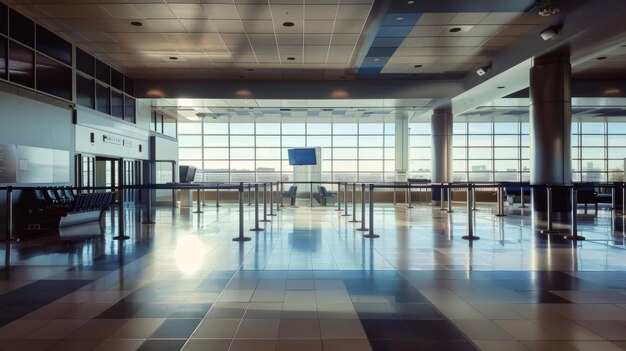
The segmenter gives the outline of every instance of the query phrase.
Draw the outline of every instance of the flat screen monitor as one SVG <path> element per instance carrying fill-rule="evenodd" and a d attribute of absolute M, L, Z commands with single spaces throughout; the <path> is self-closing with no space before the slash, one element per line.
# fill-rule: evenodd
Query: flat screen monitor
<path fill-rule="evenodd" d="M 180 183 L 189 183 L 193 182 L 195 177 L 196 171 L 196 167 L 192 166 L 181 165 L 180 167 L 179 165 L 179 179 Z"/>
<path fill-rule="evenodd" d="M 289 165 L 317 165 L 316 158 L 316 153 L 314 148 L 307 148 L 305 149 L 289 149 L 288 151 Z"/>

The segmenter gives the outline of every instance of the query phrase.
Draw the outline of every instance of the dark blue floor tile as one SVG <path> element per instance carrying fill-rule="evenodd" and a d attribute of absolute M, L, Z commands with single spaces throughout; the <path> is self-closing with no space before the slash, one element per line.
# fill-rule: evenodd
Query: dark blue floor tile
<path fill-rule="evenodd" d="M 459 330 L 450 322 L 446 320 L 406 320 L 405 324 L 417 340 L 444 340 L 448 341 L 455 340 L 459 340 L 463 341 L 466 340 Z"/>
<path fill-rule="evenodd" d="M 186 340 L 146 340 L 136 351 L 177 351 L 181 350 L 186 342 Z"/>
<path fill-rule="evenodd" d="M 176 309 L 170 317 L 173 318 L 203 318 L 211 307 L 211 304 L 191 303 L 181 303 Z"/>
<path fill-rule="evenodd" d="M 373 340 L 369 342 L 371 343 L 372 351 L 421 351 L 421 346 L 418 341 L 410 340 Z"/>
<path fill-rule="evenodd" d="M 200 323 L 201 319 L 167 319 L 149 338 L 162 339 L 166 339 L 170 338 L 174 339 L 179 338 L 188 338 L 193 332 Z"/>
<path fill-rule="evenodd" d="M 379 339 L 382 340 L 413 340 L 415 339 L 412 333 L 407 328 L 403 321 L 399 320 L 368 319 L 367 319 L 363 319 L 361 322 L 368 339 L 373 340 Z"/>

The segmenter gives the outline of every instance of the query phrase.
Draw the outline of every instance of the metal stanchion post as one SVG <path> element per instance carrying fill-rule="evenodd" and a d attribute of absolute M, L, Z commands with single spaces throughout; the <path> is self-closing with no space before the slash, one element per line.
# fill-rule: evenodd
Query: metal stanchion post
<path fill-rule="evenodd" d="M 360 231 L 366 231 L 369 229 L 365 227 L 365 214 L 366 210 L 365 203 L 365 190 L 366 192 L 365 184 L 361 184 L 361 227 L 355 230 Z"/>
<path fill-rule="evenodd" d="M 468 184 L 467 191 L 467 211 L 468 215 L 467 222 L 467 235 L 463 236 L 462 239 L 469 240 L 477 240 L 481 239 L 477 236 L 474 236 L 474 225 L 473 221 L 474 219 L 474 215 L 472 207 L 472 200 L 474 196 L 474 190 L 472 184 Z"/>
<path fill-rule="evenodd" d="M 147 201 L 146 218 L 144 222 L 141 223 L 145 224 L 155 224 L 155 223 L 152 219 L 152 189 L 148 187 L 147 192 Z"/>
<path fill-rule="evenodd" d="M 359 221 L 356 218 L 357 209 L 356 208 L 356 184 L 354 183 L 352 183 L 352 209 L 353 211 L 352 218 L 353 219 L 348 222 L 355 223 Z"/>
<path fill-rule="evenodd" d="M 252 231 L 262 231 L 265 229 L 259 227 L 259 198 L 258 194 L 259 190 L 258 188 L 258 184 L 254 184 L 255 192 L 254 191 L 255 199 L 254 209 L 255 211 L 255 227 L 249 230 Z"/>
<path fill-rule="evenodd" d="M 559 232 L 553 229 L 552 216 L 552 187 L 549 183 L 546 188 L 547 206 L 547 229 L 541 231 L 542 234 L 550 235 L 551 234 L 555 234 Z"/>
<path fill-rule="evenodd" d="M 615 199 L 616 193 L 615 189 L 616 185 L 614 183 L 611 189 L 611 210 L 616 210 L 616 203 Z"/>
<path fill-rule="evenodd" d="M 13 231 L 13 188 L 10 186 L 8 186 L 6 192 L 6 216 L 5 249 L 5 267 L 10 267 L 11 263 L 11 243 Z"/>
<path fill-rule="evenodd" d="M 524 196 L 524 185 L 520 186 L 520 194 L 521 192 L 520 201 L 521 203 L 520 208 L 526 208 Z"/>
<path fill-rule="evenodd" d="M 445 210 L 444 200 L 445 196 L 445 191 L 443 185 L 441 185 L 440 194 L 440 210 L 443 211 Z"/>
<path fill-rule="evenodd" d="M 374 233 L 374 184 L 370 184 L 369 187 L 369 233 L 365 235 L 363 235 L 363 237 L 368 238 L 376 238 L 380 237 L 379 235 L 375 234 Z"/>
<path fill-rule="evenodd" d="M 197 214 L 203 213 L 203 212 L 200 207 L 201 206 L 200 197 L 200 187 L 198 187 L 197 190 L 197 210 L 192 213 L 199 213 Z"/>
<path fill-rule="evenodd" d="M 131 236 L 125 235 L 124 208 L 124 179 L 125 171 L 124 162 L 120 159 L 118 162 L 118 195 L 119 207 L 118 230 L 118 235 L 113 237 L 114 240 L 125 240 L 130 239 Z"/>
<path fill-rule="evenodd" d="M 349 216 L 348 210 L 348 206 L 347 191 L 348 186 L 347 182 L 345 183 L 344 184 L 344 198 L 343 196 L 345 212 L 344 213 L 342 216 Z M 336 195 L 339 196 L 339 194 Z"/>
<path fill-rule="evenodd" d="M 447 208 L 446 212 L 451 213 L 453 212 L 451 203 L 452 199 L 452 189 L 450 185 L 448 185 L 447 192 Z"/>
<path fill-rule="evenodd" d="M 397 203 L 396 192 L 396 188 L 394 186 L 393 191 L 393 201 L 394 207 Z"/>
<path fill-rule="evenodd" d="M 270 186 L 270 211 L 269 216 L 276 216 L 276 214 L 274 212 L 274 193 L 273 182 L 269 182 Z"/>
<path fill-rule="evenodd" d="M 407 183 L 408 189 L 407 194 L 408 208 L 413 208 L 412 203 L 412 191 L 411 184 L 409 183 Z"/>
<path fill-rule="evenodd" d="M 263 185 L 263 220 L 260 221 L 263 222 L 269 222 L 272 221 L 267 218 L 267 183 L 264 182 Z"/>
<path fill-rule="evenodd" d="M 310 207 L 313 207 L 313 182 L 310 182 Z"/>
<path fill-rule="evenodd" d="M 247 190 L 248 198 L 248 206 L 251 206 L 251 189 L 252 187 L 250 183 L 249 182 L 247 186 L 248 188 L 248 192 Z"/>
<path fill-rule="evenodd" d="M 239 236 L 232 239 L 234 241 L 248 241 L 252 239 L 249 237 L 245 237 L 244 234 L 244 184 L 242 181 L 239 185 L 238 191 L 239 195 Z"/>
<path fill-rule="evenodd" d="M 477 210 L 476 203 L 476 191 L 473 183 L 472 185 L 472 210 L 475 211 Z"/>
<path fill-rule="evenodd" d="M 280 185 L 280 206 L 281 208 L 284 207 L 283 196 L 284 188 L 284 184 L 281 180 Z"/>
<path fill-rule="evenodd" d="M 622 216 L 626 216 L 626 183 L 622 183 Z"/>
<path fill-rule="evenodd" d="M 338 207 L 337 207 L 336 211 L 340 212 L 342 211 L 341 204 L 341 200 L 340 196 L 341 192 L 341 182 L 338 182 L 337 185 L 337 190 L 336 195 L 337 203 Z"/>
<path fill-rule="evenodd" d="M 277 194 L 279 198 L 282 198 L 282 192 L 280 190 L 279 181 L 276 182 L 276 187 L 278 194 Z M 276 199 L 276 211 L 278 212 L 282 211 L 281 210 L 279 205 L 280 203 L 279 199 Z"/>
<path fill-rule="evenodd" d="M 497 207 L 498 213 L 495 215 L 498 217 L 503 217 L 507 215 L 504 212 L 504 201 L 503 186 L 499 184 L 497 192 Z"/>
<path fill-rule="evenodd" d="M 571 214 L 571 239 L 580 241 L 585 240 L 585 237 L 581 236 L 578 235 L 577 224 L 577 190 L 575 186 L 576 185 L 572 185 L 571 190 L 571 199 L 572 203 Z"/>
<path fill-rule="evenodd" d="M 220 205 L 220 197 L 219 193 L 220 185 L 218 184 L 216 184 L 216 208 L 222 207 Z"/>

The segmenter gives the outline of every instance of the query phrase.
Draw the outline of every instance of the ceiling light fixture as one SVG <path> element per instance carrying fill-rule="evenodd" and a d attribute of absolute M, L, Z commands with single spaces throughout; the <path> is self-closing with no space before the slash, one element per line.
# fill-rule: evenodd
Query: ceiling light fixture
<path fill-rule="evenodd" d="M 461 31 L 463 29 L 459 27 L 452 27 L 454 28 L 450 28 L 449 31 L 451 33 L 456 33 Z"/>
<path fill-rule="evenodd" d="M 605 60 L 608 58 L 605 56 L 601 56 L 596 58 L 598 59 L 596 60 Z"/>
<path fill-rule="evenodd" d="M 396 21 L 400 21 L 404 20 L 404 17 L 396 17 L 395 19 Z"/>
<path fill-rule="evenodd" d="M 139 27 L 143 26 L 143 23 L 138 21 L 134 21 L 130 22 L 130 25 L 137 27 Z"/>
<path fill-rule="evenodd" d="M 490 69 L 491 71 L 491 65 L 486 65 L 488 66 L 483 66 L 479 68 L 476 72 L 476 73 L 478 76 L 482 76 L 486 74 Z"/>
<path fill-rule="evenodd" d="M 409 0 L 407 3 L 410 5 L 414 4 L 416 2 L 412 0 Z"/>
<path fill-rule="evenodd" d="M 293 27 L 295 24 L 292 22 L 286 21 L 288 22 L 284 22 L 281 24 L 285 27 Z"/>
<path fill-rule="evenodd" d="M 380 61 L 380 58 L 375 58 L 372 60 L 376 62 Z"/>
<path fill-rule="evenodd" d="M 549 27 L 540 33 L 542 39 L 547 41 L 556 37 L 559 35 L 561 29 L 561 25 L 554 25 Z"/>
<path fill-rule="evenodd" d="M 420 68 L 424 66 L 420 64 L 415 65 L 412 67 L 416 68 Z"/>
<path fill-rule="evenodd" d="M 246 71 L 251 72 L 255 70 L 252 68 L 247 68 Z"/>
<path fill-rule="evenodd" d="M 169 60 L 178 60 L 178 57 L 171 56 L 170 58 L 169 56 Z"/>
<path fill-rule="evenodd" d="M 295 57 L 287 57 L 287 60 L 292 61 L 296 60 L 295 59 Z"/>
<path fill-rule="evenodd" d="M 506 87 L 504 86 L 498 86 L 497 89 L 503 89 Z"/>

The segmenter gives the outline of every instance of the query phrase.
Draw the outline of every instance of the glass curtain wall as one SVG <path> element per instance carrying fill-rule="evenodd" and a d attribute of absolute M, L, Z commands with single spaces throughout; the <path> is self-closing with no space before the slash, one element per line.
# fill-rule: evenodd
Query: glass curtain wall
<path fill-rule="evenodd" d="M 626 117 L 575 117 L 572 123 L 572 157 L 573 181 L 605 182 L 624 181 L 624 164 L 626 157 Z"/>
<path fill-rule="evenodd" d="M 281 118 L 268 118 L 259 121 L 251 118 L 223 119 L 206 118 L 203 122 L 179 121 L 179 164 L 196 166 L 199 171 L 196 176 L 196 181 L 215 182 L 293 181 L 293 167 L 289 165 L 287 150 L 291 148 L 322 147 L 322 181 L 347 181 L 372 182 L 393 181 L 395 168 L 395 125 L 392 120 L 376 119 L 361 120 L 345 118 L 340 120 L 289 117 Z"/>

